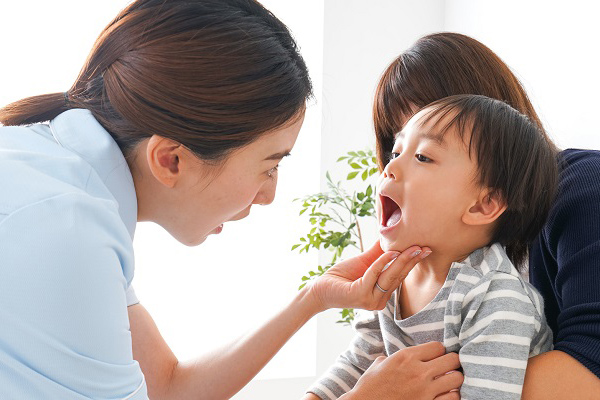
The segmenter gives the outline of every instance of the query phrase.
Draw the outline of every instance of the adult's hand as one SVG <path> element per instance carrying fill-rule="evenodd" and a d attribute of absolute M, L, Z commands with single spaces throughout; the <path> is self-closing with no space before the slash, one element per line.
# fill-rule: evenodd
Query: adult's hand
<path fill-rule="evenodd" d="M 322 276 L 315 280 L 309 288 L 309 292 L 315 297 L 321 310 L 332 308 L 358 308 L 368 310 L 379 310 L 383 308 L 393 292 L 401 283 L 415 265 L 432 252 L 426 247 L 412 246 L 401 253 L 393 251 L 383 253 L 378 241 L 369 250 L 355 257 L 343 261 L 333 266 Z M 385 266 L 391 262 L 390 266 L 384 270 Z"/>
<path fill-rule="evenodd" d="M 432 342 L 400 350 L 389 357 L 379 357 L 361 377 L 358 381 L 353 390 L 342 396 L 339 400 L 385 400 L 389 399 L 400 400 L 460 400 L 460 394 L 457 390 L 463 382 L 463 375 L 455 369 L 460 367 L 458 354 L 454 353 L 445 354 L 445 350 L 442 344 L 438 342 Z"/>

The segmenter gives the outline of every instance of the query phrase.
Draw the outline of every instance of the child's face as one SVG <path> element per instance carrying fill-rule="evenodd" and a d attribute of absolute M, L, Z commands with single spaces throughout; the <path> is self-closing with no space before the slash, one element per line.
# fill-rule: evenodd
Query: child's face
<path fill-rule="evenodd" d="M 461 233 L 466 227 L 462 221 L 463 214 L 471 208 L 481 191 L 476 179 L 477 173 L 476 161 L 470 158 L 465 144 L 452 127 L 442 138 L 433 126 L 438 117 L 426 124 L 418 121 L 428 110 L 423 110 L 411 118 L 397 136 L 392 152 L 392 159 L 385 168 L 378 185 L 377 210 L 380 227 L 380 240 L 383 251 L 395 250 L 402 251 L 413 245 L 427 246 L 439 254 L 446 249 L 450 249 L 460 243 Z"/>

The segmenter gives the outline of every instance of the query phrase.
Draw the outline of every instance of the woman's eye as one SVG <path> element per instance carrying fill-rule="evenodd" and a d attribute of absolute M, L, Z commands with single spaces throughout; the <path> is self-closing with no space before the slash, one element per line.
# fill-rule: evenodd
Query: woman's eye
<path fill-rule="evenodd" d="M 419 162 L 428 163 L 433 161 L 433 160 L 421 154 L 416 154 L 415 157 Z"/>
<path fill-rule="evenodd" d="M 276 165 L 276 166 L 272 168 L 267 171 L 267 176 L 272 179 L 277 172 L 279 167 L 279 164 Z"/>
<path fill-rule="evenodd" d="M 390 157 L 390 161 L 400 156 L 400 153 L 396 152 L 392 152 Z"/>

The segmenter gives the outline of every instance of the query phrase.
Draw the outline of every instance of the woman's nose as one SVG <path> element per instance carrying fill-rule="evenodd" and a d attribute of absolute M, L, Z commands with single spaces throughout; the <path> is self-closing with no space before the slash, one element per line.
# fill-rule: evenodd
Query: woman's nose
<path fill-rule="evenodd" d="M 255 197 L 253 204 L 266 205 L 271 204 L 274 200 L 276 192 L 277 180 L 276 176 L 269 182 L 265 183 Z"/>

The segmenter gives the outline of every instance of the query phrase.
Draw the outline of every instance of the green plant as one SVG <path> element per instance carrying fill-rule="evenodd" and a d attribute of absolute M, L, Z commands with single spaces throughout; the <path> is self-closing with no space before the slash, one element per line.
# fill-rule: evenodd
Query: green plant
<path fill-rule="evenodd" d="M 363 218 L 375 216 L 374 185 L 369 183 L 363 191 L 355 190 L 349 192 L 345 189 L 342 181 L 335 182 L 328 171 L 326 177 L 327 191 L 310 195 L 295 201 L 302 201 L 302 205 L 299 215 L 307 215 L 312 226 L 309 233 L 299 239 L 299 243 L 293 245 L 292 250 L 299 249 L 300 253 L 314 249 L 318 250 L 322 248 L 332 251 L 331 260 L 325 265 L 318 265 L 317 270 L 310 270 L 307 275 L 303 276 L 299 290 L 313 279 L 325 273 L 344 253 L 350 246 L 364 252 L 363 237 L 360 224 Z M 345 163 L 350 168 L 350 172 L 346 175 L 345 182 L 360 178 L 366 184 L 368 179 L 378 171 L 376 160 L 372 150 L 351 152 L 339 158 L 337 162 Z M 355 315 L 353 309 L 341 309 L 341 319 L 336 322 L 348 324 L 353 320 Z"/>

